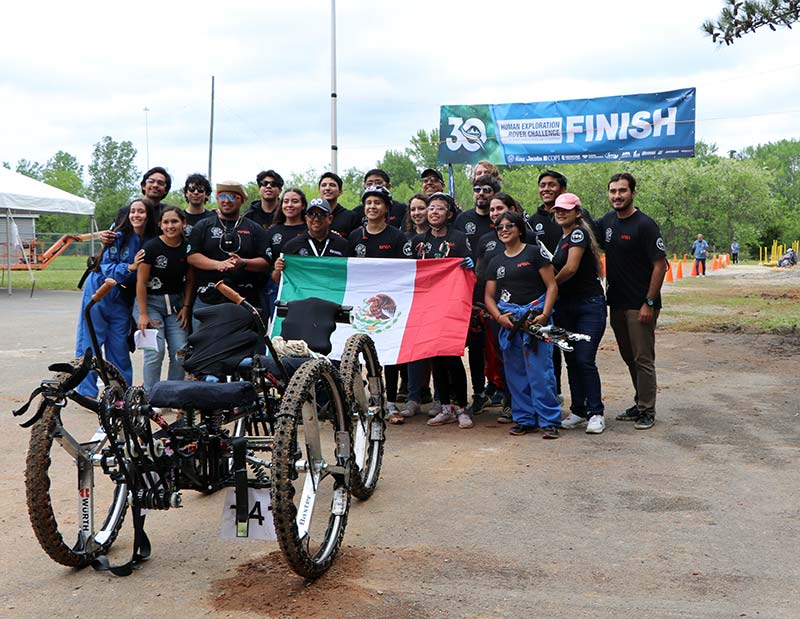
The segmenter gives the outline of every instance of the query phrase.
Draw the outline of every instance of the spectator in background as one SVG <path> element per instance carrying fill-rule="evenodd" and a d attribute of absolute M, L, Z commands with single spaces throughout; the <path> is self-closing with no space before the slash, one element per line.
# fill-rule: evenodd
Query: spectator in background
<path fill-rule="evenodd" d="M 249 209 L 244 214 L 245 217 L 251 219 L 262 226 L 266 230 L 271 226 L 280 204 L 280 195 L 284 185 L 284 181 L 280 174 L 270 168 L 269 170 L 258 172 L 256 179 L 260 198 L 250 203 Z"/>
<path fill-rule="evenodd" d="M 696 240 L 692 243 L 691 252 L 695 260 L 695 267 L 696 277 L 706 277 L 706 262 L 709 245 L 704 239 L 702 234 L 698 234 Z M 702 274 L 701 271 L 701 266 L 702 268 Z"/>
<path fill-rule="evenodd" d="M 433 168 L 426 168 L 421 174 L 422 193 L 429 197 L 433 194 L 439 192 L 443 192 L 445 186 L 442 174 L 437 170 Z"/>
<path fill-rule="evenodd" d="M 780 259 L 778 260 L 777 265 L 779 267 L 792 267 L 796 265 L 798 260 L 793 248 L 790 247 Z"/>
<path fill-rule="evenodd" d="M 499 170 L 494 164 L 486 160 L 480 160 L 473 169 L 472 178 L 473 183 L 479 177 L 488 175 L 495 179 L 500 187 L 502 187 L 502 179 L 500 175 Z"/>
<path fill-rule="evenodd" d="M 204 175 L 197 173 L 188 176 L 184 184 L 183 191 L 187 204 L 185 211 L 185 215 L 186 223 L 183 232 L 186 237 L 190 234 L 193 226 L 203 219 L 214 215 L 213 211 L 205 209 L 205 205 L 209 200 L 212 189 L 209 181 Z"/>
<path fill-rule="evenodd" d="M 610 321 L 621 356 L 628 367 L 634 388 L 634 405 L 615 417 L 620 421 L 633 421 L 636 429 L 649 429 L 655 424 L 657 385 L 655 362 L 655 329 L 661 306 L 660 293 L 667 267 L 665 246 L 657 223 L 635 207 L 636 180 L 629 172 L 612 175 L 608 185 L 608 194 L 612 209 L 596 225 L 598 242 L 606 251 L 607 300 L 610 310 Z"/>
<path fill-rule="evenodd" d="M 734 265 L 739 263 L 739 254 L 740 246 L 737 240 L 734 239 L 731 245 L 731 261 Z"/>
<path fill-rule="evenodd" d="M 361 223 L 352 211 L 345 209 L 338 201 L 343 192 L 343 181 L 338 175 L 332 172 L 325 172 L 320 177 L 318 183 L 319 196 L 328 202 L 332 210 L 333 221 L 330 229 L 347 240 L 350 233 Z"/>

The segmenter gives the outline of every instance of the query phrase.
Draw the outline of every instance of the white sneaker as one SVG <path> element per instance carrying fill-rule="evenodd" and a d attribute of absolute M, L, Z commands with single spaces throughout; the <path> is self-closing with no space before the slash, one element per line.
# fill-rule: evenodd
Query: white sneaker
<path fill-rule="evenodd" d="M 457 421 L 457 416 L 453 406 L 449 405 L 442 405 L 442 410 L 434 417 L 428 420 L 427 425 L 434 426 L 444 425 L 449 423 L 453 423 Z"/>
<path fill-rule="evenodd" d="M 603 415 L 592 415 L 589 420 L 586 429 L 586 433 L 597 434 L 602 433 L 605 429 L 605 423 Z"/>
<path fill-rule="evenodd" d="M 457 414 L 457 418 L 460 429 L 467 429 L 472 428 L 474 424 L 472 417 L 461 409 L 461 412 Z"/>
<path fill-rule="evenodd" d="M 400 413 L 403 417 L 411 417 L 420 413 L 421 412 L 421 408 L 419 403 L 413 400 L 408 400 L 405 409 L 401 410 Z"/>
<path fill-rule="evenodd" d="M 394 402 L 389 402 L 387 405 L 386 409 L 387 415 L 400 414 L 399 408 L 397 406 Z"/>
<path fill-rule="evenodd" d="M 562 420 L 561 427 L 565 429 L 573 429 L 579 426 L 587 423 L 587 419 L 579 416 L 573 413 L 570 413 L 569 416 Z"/>
<path fill-rule="evenodd" d="M 442 412 L 442 406 L 441 401 L 435 400 L 432 404 L 428 412 L 428 417 L 435 417 Z"/>

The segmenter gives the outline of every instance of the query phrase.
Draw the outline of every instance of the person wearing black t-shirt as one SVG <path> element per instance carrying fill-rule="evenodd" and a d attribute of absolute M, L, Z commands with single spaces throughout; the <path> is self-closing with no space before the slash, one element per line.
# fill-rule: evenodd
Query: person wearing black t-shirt
<path fill-rule="evenodd" d="M 189 268 L 186 255 L 186 240 L 184 234 L 186 219 L 185 213 L 177 207 L 169 206 L 162 211 L 159 221 L 161 234 L 145 243 L 143 247 L 144 255 L 137 278 L 136 293 L 133 316 L 139 330 L 158 329 L 157 344 L 158 350 L 144 350 L 143 383 L 148 392 L 160 379 L 162 363 L 167 349 L 169 353 L 168 380 L 183 380 L 184 372 L 179 355 L 187 343 L 188 328 L 190 317 L 190 305 L 193 287 L 193 271 Z"/>
<path fill-rule="evenodd" d="M 596 223 L 597 239 L 606 252 L 607 286 L 607 301 L 610 308 L 610 322 L 622 357 L 629 369 L 635 392 L 634 398 L 635 404 L 615 418 L 622 421 L 635 421 L 635 429 L 648 429 L 655 424 L 657 383 L 655 365 L 655 329 L 661 305 L 660 293 L 667 267 L 665 247 L 658 225 L 633 205 L 636 192 L 636 180 L 629 172 L 612 176 L 608 186 L 608 195 L 613 209 Z"/>
<path fill-rule="evenodd" d="M 416 235 L 405 244 L 403 252 L 409 258 L 422 259 L 456 257 L 464 258 L 462 265 L 466 268 L 472 268 L 474 263 L 471 257 L 471 247 L 467 238 L 463 233 L 453 229 L 451 225 L 456 216 L 457 209 L 454 199 L 448 194 L 438 192 L 432 194 L 428 200 L 428 222 L 430 227 L 425 233 Z M 460 356 L 442 356 L 433 358 L 432 362 L 434 385 L 439 397 L 441 407 L 429 421 L 428 425 L 436 426 L 457 422 L 462 429 L 474 427 L 471 415 L 464 410 L 467 398 L 467 386 L 466 373 Z M 417 393 L 422 384 L 422 363 L 409 364 L 409 401 L 413 392 Z"/>
<path fill-rule="evenodd" d="M 264 273 L 268 267 L 266 234 L 262 227 L 249 219 L 244 219 L 240 213 L 242 204 L 246 197 L 245 186 L 235 181 L 226 181 L 216 186 L 219 207 L 216 217 L 203 219 L 193 229 L 187 245 L 188 262 L 194 268 L 198 294 L 193 307 L 195 313 L 199 308 L 223 302 L 223 298 L 212 288 L 216 282 L 223 279 L 249 302 L 256 307 L 262 307 L 260 292 L 264 284 Z M 198 328 L 200 324 L 193 320 L 193 328 Z"/>
<path fill-rule="evenodd" d="M 474 208 L 460 213 L 455 220 L 453 228 L 464 233 L 469 240 L 474 252 L 477 247 L 478 241 L 493 228 L 489 210 L 491 201 L 500 188 L 499 183 L 489 175 L 477 177 L 473 182 Z M 468 413 L 472 415 L 479 414 L 490 403 L 485 392 L 486 375 L 485 377 L 486 350 L 485 343 L 486 331 L 482 322 L 473 317 L 467 338 L 468 356 L 473 394 L 472 402 L 468 408 Z M 475 286 L 473 302 L 483 302 L 483 286 Z"/>
<path fill-rule="evenodd" d="M 498 419 L 499 423 L 513 423 L 511 411 L 511 396 L 506 386 L 503 368 L 502 355 L 498 345 L 498 337 L 499 327 L 495 321 L 490 320 L 485 323 L 486 331 L 485 373 L 495 394 L 503 397 L 503 409 Z M 505 246 L 498 236 L 497 231 L 494 227 L 480 238 L 474 251 L 477 280 L 473 300 L 484 304 L 486 277 L 486 271 L 491 260 L 505 250 Z M 505 212 L 510 212 L 522 213 L 521 208 L 513 197 L 503 192 L 497 192 L 490 202 L 489 213 L 493 226 Z"/>
<path fill-rule="evenodd" d="M 331 207 L 333 219 L 331 226 L 332 231 L 347 239 L 351 231 L 357 227 L 360 222 L 352 211 L 344 208 L 338 201 L 343 192 L 343 182 L 341 178 L 333 172 L 325 172 L 319 178 L 318 185 L 319 197 L 327 200 Z"/>
<path fill-rule="evenodd" d="M 214 212 L 210 210 L 206 210 L 205 206 L 208 201 L 212 191 L 211 186 L 207 178 L 203 174 L 196 173 L 188 176 L 184 184 L 183 191 L 187 204 L 185 211 L 186 223 L 183 232 L 184 236 L 188 237 L 196 224 L 203 219 L 214 216 Z"/>
<path fill-rule="evenodd" d="M 392 187 L 388 173 L 381 169 L 376 168 L 368 171 L 364 177 L 364 191 L 368 190 L 378 186 L 386 188 L 390 193 Z M 388 218 L 388 224 L 401 230 L 406 217 L 407 209 L 406 204 L 393 199 Z M 356 222 L 364 224 L 364 208 L 363 203 L 355 207 L 352 211 Z"/>
<path fill-rule="evenodd" d="M 387 224 L 392 202 L 391 192 L 382 185 L 374 185 L 364 191 L 361 199 L 365 221 L 363 225 L 352 231 L 348 239 L 348 256 L 360 258 L 404 258 L 403 249 L 406 242 L 405 235 L 398 229 Z M 398 387 L 401 365 L 384 365 L 384 373 L 386 381 L 387 407 L 387 421 L 392 424 L 403 424 L 404 418 L 397 406 Z"/>
<path fill-rule="evenodd" d="M 540 312 L 532 321 L 543 326 L 551 322 L 550 317 L 557 294 L 555 274 L 547 253 L 537 245 L 525 244 L 526 228 L 522 215 L 507 211 L 499 217 L 496 227 L 500 239 L 506 248 L 489 263 L 486 273 L 485 305 L 491 316 L 500 326 L 499 342 L 503 353 L 506 382 L 512 397 L 512 414 L 515 425 L 510 430 L 511 435 L 523 435 L 543 427 L 543 439 L 558 439 L 558 428 L 561 423 L 561 411 L 556 392 L 552 356 L 552 344 L 534 340 L 531 335 L 518 331 L 512 335 L 513 323 L 530 308 Z"/>
<path fill-rule="evenodd" d="M 307 231 L 300 233 L 283 246 L 282 253 L 287 255 L 347 257 L 347 241 L 338 235 L 329 231 L 332 220 L 331 210 L 327 201 L 321 198 L 314 198 L 309 204 L 305 212 Z M 276 284 L 280 283 L 281 274 L 285 267 L 285 262 L 282 257 L 278 257 L 275 262 L 272 278 Z"/>
<path fill-rule="evenodd" d="M 259 172 L 256 178 L 256 181 L 260 198 L 250 203 L 249 209 L 245 212 L 244 216 L 258 223 L 266 230 L 273 224 L 274 218 L 280 209 L 280 195 L 284 185 L 284 181 L 281 175 L 272 169 Z"/>
<path fill-rule="evenodd" d="M 297 188 L 289 188 L 283 194 L 280 207 L 274 217 L 273 224 L 266 232 L 268 241 L 267 250 L 267 258 L 273 264 L 280 256 L 286 243 L 307 230 L 304 215 L 308 203 L 304 192 Z M 270 316 L 277 300 L 279 276 L 276 280 L 274 276 L 268 278 L 264 292 L 265 318 Z"/>
<path fill-rule="evenodd" d="M 555 219 L 562 227 L 563 235 L 557 246 L 552 262 L 557 274 L 556 279 L 559 289 L 558 299 L 555 306 L 554 323 L 569 331 L 589 335 L 592 340 L 573 342 L 574 351 L 565 353 L 571 398 L 570 415 L 562 421 L 562 427 L 568 429 L 587 424 L 586 433 L 601 434 L 605 428 L 604 411 L 600 377 L 596 363 L 596 354 L 606 326 L 606 306 L 601 280 L 602 271 L 597 244 L 591 229 L 583 220 L 581 200 L 573 193 L 562 193 L 556 200 L 553 210 Z"/>

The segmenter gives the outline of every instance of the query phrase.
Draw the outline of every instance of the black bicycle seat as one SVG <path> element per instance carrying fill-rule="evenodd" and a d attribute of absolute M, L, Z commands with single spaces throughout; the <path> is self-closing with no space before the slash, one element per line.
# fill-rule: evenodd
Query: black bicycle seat
<path fill-rule="evenodd" d="M 216 383 L 197 381 L 166 380 L 156 383 L 149 392 L 149 402 L 152 407 L 165 408 L 211 410 L 230 409 L 236 407 L 243 407 L 255 405 L 258 399 L 256 389 L 252 383 L 245 381 L 238 381 L 227 383 Z"/>

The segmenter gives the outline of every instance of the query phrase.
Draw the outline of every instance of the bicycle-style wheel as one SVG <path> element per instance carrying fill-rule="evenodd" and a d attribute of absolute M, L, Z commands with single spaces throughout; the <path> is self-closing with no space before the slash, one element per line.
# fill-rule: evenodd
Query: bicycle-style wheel
<path fill-rule="evenodd" d="M 106 553 L 116 539 L 123 522 L 127 508 L 127 487 L 124 481 L 114 481 L 101 470 L 101 451 L 107 443 L 106 433 L 99 427 L 96 414 L 70 401 L 63 404 L 48 406 L 37 423 L 33 426 L 27 455 L 25 484 L 29 518 L 40 545 L 53 560 L 66 566 L 79 567 L 87 565 L 98 556 Z M 106 368 L 112 387 L 106 389 L 106 398 L 121 398 L 125 388 L 125 381 L 113 365 L 106 363 Z M 56 374 L 54 379 L 61 382 L 67 374 Z M 115 463 L 111 462 L 107 466 L 114 468 Z"/>
<path fill-rule="evenodd" d="M 382 465 L 385 441 L 385 415 L 386 403 L 383 377 L 374 343 L 369 336 L 362 334 L 354 334 L 347 339 L 342 355 L 340 368 L 344 389 L 352 415 L 354 450 L 354 472 L 351 487 L 352 494 L 363 501 L 369 499 L 377 486 Z"/>
<path fill-rule="evenodd" d="M 277 417 L 273 448 L 271 491 L 275 529 L 281 549 L 291 568 L 305 578 L 317 578 L 329 568 L 341 545 L 346 525 L 350 501 L 350 473 L 351 461 L 350 422 L 338 373 L 327 359 L 307 361 L 296 371 L 288 385 Z"/>

